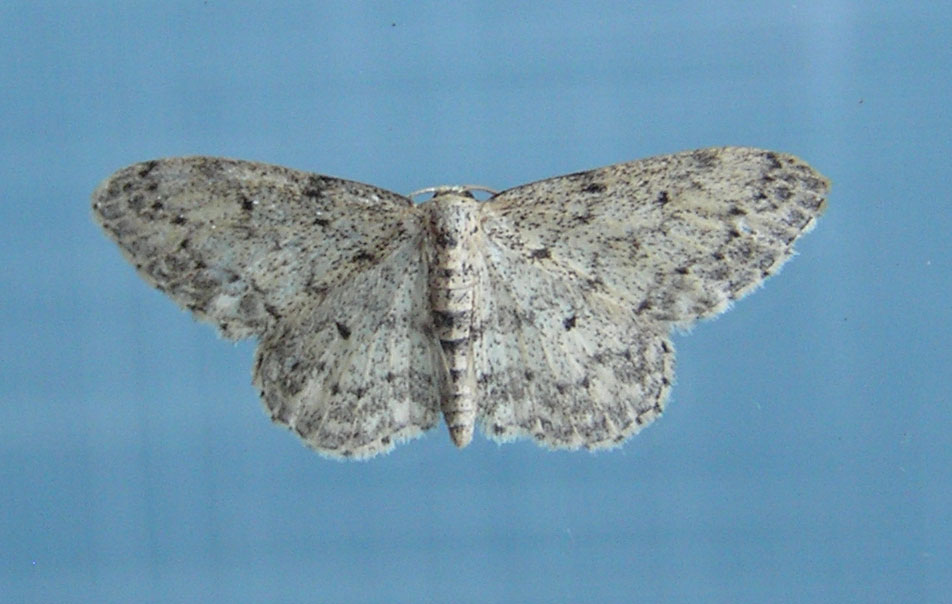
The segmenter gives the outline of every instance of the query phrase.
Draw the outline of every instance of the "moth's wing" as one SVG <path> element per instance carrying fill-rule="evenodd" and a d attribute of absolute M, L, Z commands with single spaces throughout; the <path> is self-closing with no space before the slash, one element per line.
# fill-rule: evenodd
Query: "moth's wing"
<path fill-rule="evenodd" d="M 525 435 L 553 448 L 600 448 L 616 446 L 662 412 L 673 378 L 674 356 L 665 325 L 637 319 L 628 309 L 579 281 L 572 281 L 527 261 L 490 242 L 477 296 L 473 349 L 479 418 L 484 434 L 502 442 Z"/>
<path fill-rule="evenodd" d="M 790 155 L 747 148 L 714 148 L 651 158 L 550 179 L 503 191 L 482 206 L 482 228 L 486 243 L 486 276 L 478 309 L 475 361 L 484 431 L 501 439 L 527 434 L 553 447 L 608 446 L 623 439 L 661 412 L 673 374 L 673 351 L 666 336 L 673 325 L 685 326 L 702 317 L 716 315 L 779 269 L 792 253 L 795 239 L 810 229 L 824 207 L 828 181 L 805 163 Z"/>
<path fill-rule="evenodd" d="M 274 321 L 322 298 L 395 251 L 421 229 L 409 198 L 364 184 L 259 163 L 207 157 L 165 158 L 129 166 L 109 177 L 93 192 L 93 212 L 96 220 L 145 279 L 203 320 L 215 324 L 224 336 L 233 339 L 262 334 Z"/>
<path fill-rule="evenodd" d="M 392 449 L 398 442 L 416 437 L 440 422 L 439 395 L 447 379 L 445 366 L 433 333 L 427 295 L 427 268 L 421 257 L 419 241 L 411 240 L 384 261 L 353 276 L 346 286 L 331 290 L 323 302 L 280 322 L 261 339 L 256 356 L 254 380 L 274 421 L 288 426 L 317 451 L 334 456 L 364 458 Z"/>
<path fill-rule="evenodd" d="M 818 215 L 824 210 L 829 181 L 804 162 L 792 155 L 743 147 L 724 147 L 698 150 L 650 158 L 536 182 L 502 192 L 483 205 L 485 236 L 502 250 L 566 278 L 585 282 L 608 297 L 626 305 L 640 317 L 683 325 L 723 311 L 730 302 L 745 295 L 773 273 L 791 256 L 795 239 L 812 228 Z"/>
<path fill-rule="evenodd" d="M 160 159 L 124 168 L 102 183 L 93 194 L 94 216 L 144 278 L 203 320 L 214 323 L 227 338 L 260 336 L 254 379 L 274 420 L 292 427 L 315 449 L 335 456 L 368 457 L 433 426 L 438 420 L 438 390 L 444 371 L 425 308 L 426 266 L 421 254 L 422 224 L 409 199 L 368 185 L 257 163 L 203 157 Z"/>

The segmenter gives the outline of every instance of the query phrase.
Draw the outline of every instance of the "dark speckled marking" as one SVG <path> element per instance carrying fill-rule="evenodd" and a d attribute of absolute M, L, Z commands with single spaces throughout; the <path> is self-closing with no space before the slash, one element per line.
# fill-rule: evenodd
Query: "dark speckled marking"
<path fill-rule="evenodd" d="M 436 239 L 436 243 L 439 247 L 444 248 L 455 248 L 458 244 L 458 239 L 450 234 L 442 231 Z"/>
<path fill-rule="evenodd" d="M 461 347 L 465 346 L 468 340 L 464 338 L 453 340 L 440 340 L 440 344 L 444 352 L 448 354 L 452 354 Z"/>
<path fill-rule="evenodd" d="M 574 215 L 572 219 L 579 225 L 586 225 L 593 221 L 593 217 L 591 214 L 582 214 L 578 215 Z"/>
<path fill-rule="evenodd" d="M 461 323 L 466 319 L 466 314 L 458 311 L 449 311 L 437 310 L 433 312 L 434 326 L 440 329 L 444 328 L 448 328 Z"/>
<path fill-rule="evenodd" d="M 530 257 L 536 259 L 543 259 L 550 258 L 551 254 L 548 248 L 540 248 L 530 251 Z"/>
<path fill-rule="evenodd" d="M 138 176 L 140 179 L 144 179 L 148 177 L 151 173 L 159 164 L 159 160 L 152 160 L 139 164 Z"/>
<path fill-rule="evenodd" d="M 318 175 L 313 175 L 309 177 L 302 190 L 303 196 L 314 198 L 320 198 L 324 193 L 326 186 L 325 179 Z"/>
<path fill-rule="evenodd" d="M 345 325 L 339 322 L 335 323 L 338 333 L 341 338 L 345 339 L 345 340 L 349 338 L 351 334 L 351 330 Z"/>

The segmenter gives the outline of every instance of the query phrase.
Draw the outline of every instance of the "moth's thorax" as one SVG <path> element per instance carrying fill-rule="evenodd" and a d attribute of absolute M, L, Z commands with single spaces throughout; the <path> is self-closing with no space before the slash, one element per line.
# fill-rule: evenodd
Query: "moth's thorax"
<path fill-rule="evenodd" d="M 476 284 L 481 241 L 479 202 L 463 189 L 442 188 L 436 190 L 433 198 L 424 204 L 428 237 L 430 303 L 434 328 L 441 344 L 450 380 L 442 395 L 441 407 L 452 438 L 458 447 L 466 446 L 472 438 L 477 409 L 475 398 L 475 374 L 472 358 L 472 330 Z"/>
<path fill-rule="evenodd" d="M 476 255 L 480 235 L 479 222 L 479 202 L 467 193 L 450 192 L 439 193 L 423 206 L 428 208 L 427 222 L 432 258 L 431 285 L 438 285 L 452 289 L 463 287 L 473 287 L 472 262 Z"/>

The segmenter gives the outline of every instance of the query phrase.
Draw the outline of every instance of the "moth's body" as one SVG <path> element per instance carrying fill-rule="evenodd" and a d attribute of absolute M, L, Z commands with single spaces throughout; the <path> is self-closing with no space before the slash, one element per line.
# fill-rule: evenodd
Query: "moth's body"
<path fill-rule="evenodd" d="M 791 256 L 795 239 L 812 228 L 824 205 L 828 181 L 802 161 L 787 154 L 742 147 L 722 147 L 666 155 L 543 180 L 503 191 L 480 203 L 464 187 L 436 187 L 430 200 L 416 206 L 410 198 L 365 184 L 261 163 L 206 157 L 169 158 L 127 166 L 102 183 L 93 194 L 94 217 L 144 278 L 229 339 L 258 338 L 252 379 L 273 421 L 289 427 L 318 452 L 336 457 L 369 458 L 434 427 L 442 416 L 457 447 L 467 446 L 478 422 L 486 436 L 502 442 L 525 436 L 551 448 L 607 448 L 617 446 L 662 413 L 675 374 L 670 330 L 717 314 L 760 284 Z"/>
<path fill-rule="evenodd" d="M 424 212 L 427 235 L 429 299 L 435 333 L 439 339 L 449 377 L 441 395 L 441 410 L 453 441 L 459 447 L 465 447 L 472 440 L 477 414 L 477 404 L 475 399 L 476 379 L 472 356 L 471 340 L 474 317 L 476 286 L 481 271 L 479 266 L 481 237 L 478 209 L 479 202 L 462 187 L 440 187 L 435 189 L 433 198 L 419 206 Z"/>

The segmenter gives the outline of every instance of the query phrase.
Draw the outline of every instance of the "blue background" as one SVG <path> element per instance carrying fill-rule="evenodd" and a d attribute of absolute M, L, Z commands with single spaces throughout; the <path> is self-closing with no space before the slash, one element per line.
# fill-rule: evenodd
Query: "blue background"
<path fill-rule="evenodd" d="M 245 3 L 209 2 L 3 2 L 0 14 L 0 602 L 78 601 L 485 601 L 932 602 L 952 600 L 952 411 L 950 407 L 952 80 L 952 7 L 940 2 L 536 2 Z M 782 274 L 722 317 L 677 337 L 678 380 L 666 415 L 619 450 L 600 454 L 549 452 L 527 442 L 498 446 L 480 436 L 465 451 L 454 450 L 443 427 L 370 463 L 341 463 L 319 457 L 269 422 L 249 381 L 253 342 L 231 346 L 142 282 L 90 219 L 89 195 L 99 181 L 126 164 L 162 156 L 209 154 L 259 160 L 359 180 L 404 193 L 431 185 L 471 182 L 501 189 L 538 179 L 660 153 L 723 144 L 753 145 L 799 154 L 834 181 L 829 209 Z"/>

